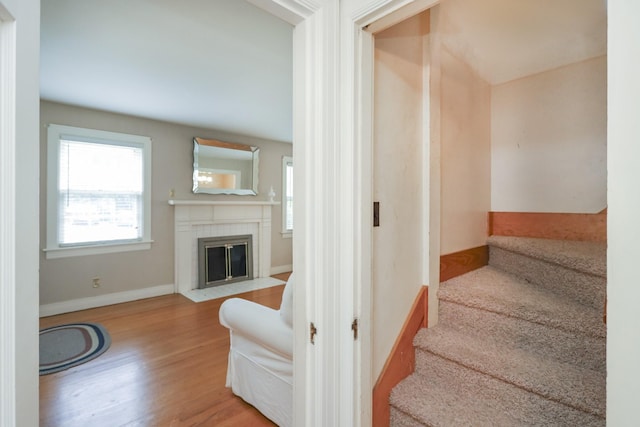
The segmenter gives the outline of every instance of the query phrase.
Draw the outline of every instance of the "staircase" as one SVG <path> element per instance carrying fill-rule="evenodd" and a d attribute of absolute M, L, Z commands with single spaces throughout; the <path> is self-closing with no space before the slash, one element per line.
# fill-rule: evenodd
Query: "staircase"
<path fill-rule="evenodd" d="M 489 265 L 441 284 L 439 294 L 440 305 L 439 324 L 433 328 L 421 330 L 415 337 L 416 371 L 395 387 L 390 396 L 391 426 L 605 426 L 606 353 L 605 348 L 606 326 L 602 321 L 606 290 L 606 243 L 566 241 L 513 237 L 491 236 L 488 241 L 490 252 Z"/>

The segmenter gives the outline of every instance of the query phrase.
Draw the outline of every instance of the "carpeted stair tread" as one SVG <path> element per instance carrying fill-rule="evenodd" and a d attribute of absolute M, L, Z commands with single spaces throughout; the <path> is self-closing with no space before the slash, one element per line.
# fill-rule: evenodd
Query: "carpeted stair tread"
<path fill-rule="evenodd" d="M 502 342 L 498 339 L 487 339 L 477 336 L 470 331 L 466 333 L 457 331 L 441 324 L 428 331 L 422 330 L 416 336 L 414 343 L 417 349 L 426 351 L 474 370 L 488 375 L 549 399 L 601 417 L 605 417 L 605 389 L 606 377 L 604 373 L 582 368 L 570 363 L 557 361 L 549 357 L 544 357 L 521 348 L 515 343 Z"/>
<path fill-rule="evenodd" d="M 390 421 L 389 425 L 392 427 L 424 427 L 424 424 L 413 418 L 409 415 L 393 407 L 390 407 Z"/>
<path fill-rule="evenodd" d="M 416 361 L 419 370 L 405 379 L 392 391 L 390 402 L 397 410 L 410 415 L 409 419 L 416 420 L 427 426 L 525 426 L 529 425 L 550 426 L 605 426 L 604 419 L 553 401 L 462 366 L 427 352 L 419 351 L 416 355 Z"/>
<path fill-rule="evenodd" d="M 497 236 L 490 236 L 487 241 L 488 245 L 523 254 L 530 257 L 539 259 L 575 270 L 601 277 L 606 279 L 606 242 L 588 242 L 519 237 Z"/>
<path fill-rule="evenodd" d="M 592 307 L 603 312 L 606 295 L 606 279 L 602 277 L 572 269 L 556 263 L 550 262 L 521 253 L 515 252 L 492 245 L 489 249 L 490 257 L 488 265 L 519 277 L 551 292 L 574 300 L 578 302 Z"/>
<path fill-rule="evenodd" d="M 441 283 L 439 290 L 439 325 L 418 332 L 414 340 L 416 361 L 415 372 L 394 388 L 390 397 L 392 426 L 604 426 L 606 413 L 606 326 L 602 321 L 606 289 L 606 243 L 559 241 L 529 238 L 493 236 L 488 239 L 490 257 L 488 266 Z"/>
<path fill-rule="evenodd" d="M 439 326 L 444 326 L 460 333 L 473 334 L 477 339 L 514 345 L 523 350 L 544 357 L 552 358 L 559 362 L 571 363 L 584 368 L 601 372 L 606 372 L 606 339 L 593 337 L 568 332 L 549 326 L 530 322 L 517 318 L 507 316 L 446 301 L 440 301 L 439 310 Z M 417 336 L 427 333 L 426 329 Z"/>
<path fill-rule="evenodd" d="M 601 319 L 602 314 L 595 309 L 575 302 L 568 298 L 550 293 L 524 280 L 490 266 L 486 266 L 442 283 L 439 290 L 439 300 L 458 303 L 466 306 L 485 310 L 557 328 L 569 332 L 579 333 L 589 336 L 602 338 L 606 336 L 606 329 Z"/>

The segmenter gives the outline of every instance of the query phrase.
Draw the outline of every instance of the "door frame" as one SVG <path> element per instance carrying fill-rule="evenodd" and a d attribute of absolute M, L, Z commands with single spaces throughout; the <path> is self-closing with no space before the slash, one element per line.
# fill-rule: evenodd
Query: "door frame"
<path fill-rule="evenodd" d="M 388 28 L 439 4 L 440 0 L 389 0 L 370 2 L 366 7 L 353 11 L 342 32 L 348 40 L 342 42 L 342 58 L 349 58 L 343 65 L 342 78 L 343 90 L 342 157 L 351 161 L 343 179 L 354 184 L 348 195 L 352 211 L 347 223 L 353 231 L 353 267 L 344 272 L 353 278 L 353 311 L 359 319 L 359 337 L 353 353 L 353 373 L 358 377 L 354 382 L 354 407 L 358 408 L 354 425 L 367 426 L 372 424 L 372 393 L 374 381 L 372 370 L 372 343 L 374 332 L 371 327 L 373 321 L 372 312 L 373 286 L 372 267 L 373 221 L 371 208 L 373 203 L 373 120 L 374 34 Z M 425 116 L 425 141 L 431 141 L 430 149 L 424 150 L 423 165 L 429 165 L 428 172 L 424 174 L 424 220 L 429 233 L 424 245 L 425 263 L 423 274 L 424 283 L 437 285 L 439 274 L 439 190 L 439 157 L 432 151 L 439 148 L 439 118 L 439 104 L 437 108 L 427 109 Z M 429 292 L 431 306 L 437 305 L 436 292 Z M 425 95 L 429 94 L 430 88 L 426 87 Z M 437 317 L 437 310 L 429 310 L 433 312 Z"/>
<path fill-rule="evenodd" d="M 3 344 L 0 348 L 0 425 L 15 425 L 16 383 L 15 337 L 16 333 L 16 316 L 15 293 L 16 286 L 15 255 L 15 203 L 15 120 L 16 34 L 15 21 L 2 3 L 0 3 L 0 208 L 0 261 L 0 340 Z"/>
<path fill-rule="evenodd" d="M 336 161 L 340 149 L 338 134 L 338 75 L 334 72 L 338 65 L 339 0 L 248 0 L 248 1 L 293 25 L 293 156 L 296 162 L 294 170 L 295 192 L 294 216 L 296 223 L 293 242 L 295 280 L 294 295 L 294 348 L 293 425 L 317 426 L 332 425 L 352 425 L 352 414 L 357 409 L 345 404 L 353 400 L 353 378 L 340 373 L 352 368 L 352 360 L 341 357 L 345 341 L 350 335 L 350 330 L 342 328 L 346 301 L 335 296 L 351 288 L 352 283 L 347 283 L 345 288 L 340 288 L 340 244 L 343 240 L 335 237 L 336 224 L 340 224 L 342 212 L 334 209 L 340 202 L 339 180 L 333 171 L 340 166 Z M 312 323 L 318 331 L 311 342 L 309 330 Z"/>
<path fill-rule="evenodd" d="M 38 277 L 39 215 L 38 211 L 39 189 L 39 83 L 38 79 L 39 29 L 39 0 L 0 0 L 0 425 L 37 425 L 38 415 Z"/>

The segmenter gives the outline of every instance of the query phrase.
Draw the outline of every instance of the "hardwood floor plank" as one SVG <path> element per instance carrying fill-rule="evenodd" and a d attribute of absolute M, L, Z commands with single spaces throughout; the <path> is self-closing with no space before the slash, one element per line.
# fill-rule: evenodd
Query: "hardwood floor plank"
<path fill-rule="evenodd" d="M 218 315 L 221 304 L 226 298 L 196 303 L 176 294 L 48 317 L 40 319 L 40 328 L 75 322 L 98 322 L 105 326 L 111 336 L 112 344 L 108 351 L 96 359 L 64 371 L 40 377 L 40 426 L 48 427 L 125 426 L 274 426 L 269 420 L 225 387 L 229 339 L 228 330 L 219 324 Z M 278 309 L 284 285 L 233 296 L 247 299 Z M 275 276 L 285 281 L 289 274 Z"/>

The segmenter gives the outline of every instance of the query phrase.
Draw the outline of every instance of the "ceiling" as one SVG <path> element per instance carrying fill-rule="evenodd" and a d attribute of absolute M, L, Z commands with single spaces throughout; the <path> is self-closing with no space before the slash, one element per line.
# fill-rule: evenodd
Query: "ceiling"
<path fill-rule="evenodd" d="M 292 26 L 245 1 L 230 0 L 41 0 L 41 97 L 46 100 L 155 119 L 279 141 L 292 142 Z"/>
<path fill-rule="evenodd" d="M 245 1 L 238 0 L 41 0 L 41 97 L 46 100 L 286 142 L 292 142 L 292 26 Z M 606 0 L 446 0 L 441 3 L 440 28 L 444 45 L 473 68 L 489 83 L 498 84 L 543 71 L 606 54 Z"/>
<path fill-rule="evenodd" d="M 485 80 L 493 85 L 503 83 L 526 76 L 607 54 L 607 19 L 606 0 L 448 0 L 442 2 L 440 27 L 443 43 L 457 56 L 465 61 Z"/>

